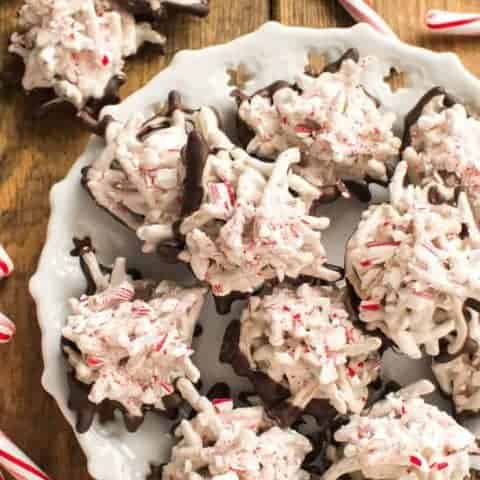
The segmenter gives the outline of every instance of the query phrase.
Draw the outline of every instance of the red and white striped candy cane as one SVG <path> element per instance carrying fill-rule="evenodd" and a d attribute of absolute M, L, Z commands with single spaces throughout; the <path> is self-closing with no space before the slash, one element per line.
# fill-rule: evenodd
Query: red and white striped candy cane
<path fill-rule="evenodd" d="M 4 314 L 0 313 L 0 344 L 10 342 L 16 331 L 16 328 L 13 322 L 7 317 Z"/>
<path fill-rule="evenodd" d="M 339 0 L 339 2 L 348 13 L 357 21 L 367 23 L 380 33 L 391 36 L 396 37 L 396 35 L 383 19 L 378 15 L 372 7 L 362 0 Z"/>
<path fill-rule="evenodd" d="M 4 433 L 0 431 L 0 466 L 4 468 L 13 477 L 17 480 L 50 480 L 50 478 L 34 464 L 32 460 L 15 445 Z"/>
<path fill-rule="evenodd" d="M 480 35 L 480 14 L 472 13 L 462 13 L 437 10 L 429 10 L 425 17 L 425 25 L 431 30 L 438 33 L 453 35 L 466 35 L 475 36 Z"/>
<path fill-rule="evenodd" d="M 0 279 L 1 279 L 8 276 L 12 273 L 14 266 L 12 261 L 5 249 L 0 245 Z"/>

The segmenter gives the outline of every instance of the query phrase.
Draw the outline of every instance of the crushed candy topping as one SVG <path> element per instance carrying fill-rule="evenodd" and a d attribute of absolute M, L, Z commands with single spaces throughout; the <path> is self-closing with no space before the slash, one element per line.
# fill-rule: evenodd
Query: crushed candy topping
<path fill-rule="evenodd" d="M 377 403 L 368 411 L 361 415 L 353 415 L 348 423 L 336 432 L 334 438 L 340 444 L 338 448 L 339 457 L 324 475 L 322 480 L 335 480 L 347 475 L 357 478 L 359 472 L 364 479 L 409 480 L 417 479 L 426 480 L 460 480 L 470 478 L 470 454 L 477 452 L 474 435 L 460 425 L 451 417 L 434 406 L 425 403 L 421 396 L 433 392 L 433 385 L 424 380 L 405 388 Z"/>
<path fill-rule="evenodd" d="M 287 387 L 293 396 L 293 404 L 297 405 L 296 399 L 302 399 L 303 407 L 313 399 L 327 399 L 340 413 L 361 412 L 368 397 L 368 385 L 378 378 L 381 341 L 375 337 L 367 337 L 352 324 L 343 304 L 341 291 L 332 288 L 311 286 L 306 283 L 297 288 L 276 287 L 271 294 L 261 297 L 251 297 L 248 308 L 244 310 L 241 321 L 240 349 L 249 361 L 252 368 L 264 371 L 276 382 Z"/>
<path fill-rule="evenodd" d="M 466 340 L 468 329 L 463 307 L 468 298 L 480 300 L 480 279 L 473 267 L 480 259 L 480 234 L 465 193 L 459 193 L 457 206 L 445 204 L 431 204 L 428 200 L 428 190 L 411 185 L 404 187 L 404 181 L 407 171 L 407 162 L 400 162 L 390 185 L 391 204 L 373 205 L 363 213 L 359 226 L 347 245 L 346 265 L 347 277 L 360 299 L 359 316 L 369 330 L 378 329 L 395 342 L 402 352 L 414 358 L 420 358 L 422 354 L 420 346 L 424 346 L 427 354 L 434 356 L 439 355 L 439 340 L 446 339 L 449 343 L 448 350 L 451 354 L 458 352 Z"/>
<path fill-rule="evenodd" d="M 197 278 L 208 282 L 217 296 L 224 296 L 234 291 L 252 292 L 262 285 L 265 280 L 276 278 L 281 280 L 287 277 L 296 278 L 300 275 L 307 275 L 331 281 L 338 280 L 340 275 L 326 267 L 326 253 L 321 241 L 321 231 L 330 226 L 327 218 L 315 217 L 309 214 L 313 202 L 319 195 L 319 191 L 291 171 L 291 167 L 300 161 L 299 149 L 291 149 L 283 152 L 274 164 L 255 159 L 241 149 L 232 146 L 210 154 L 204 171 L 203 182 L 205 194 L 201 207 L 190 216 L 184 219 L 180 229 L 186 238 L 186 248 L 180 255 L 181 260 L 189 262 Z"/>
<path fill-rule="evenodd" d="M 233 408 L 233 402 L 223 402 L 224 408 L 218 409 L 218 402 L 214 403 L 199 395 L 188 381 L 180 380 L 178 387 L 184 397 L 198 413 L 192 420 L 182 420 L 175 433 L 179 440 L 177 445 L 173 447 L 170 462 L 163 466 L 163 480 L 250 480 L 254 479 L 285 480 L 309 480 L 311 475 L 302 469 L 302 464 L 306 456 L 312 449 L 310 442 L 306 437 L 290 429 L 282 429 L 271 424 L 262 407 Z"/>
<path fill-rule="evenodd" d="M 132 416 L 142 416 L 142 406 L 147 405 L 164 410 L 163 398 L 174 392 L 174 382 L 179 378 L 189 378 L 193 383 L 199 380 L 200 372 L 190 359 L 193 353 L 191 346 L 195 325 L 204 301 L 205 289 L 195 288 L 183 288 L 164 280 L 157 285 L 141 280 L 133 281 L 125 271 L 125 259 L 117 259 L 111 274 L 102 274 L 93 251 L 81 255 L 88 266 L 97 287 L 95 294 L 69 300 L 72 312 L 62 332 L 63 336 L 74 344 L 75 348 L 68 346 L 64 347 L 70 363 L 78 380 L 91 386 L 89 400 L 97 405 L 106 399 L 121 403 Z"/>
<path fill-rule="evenodd" d="M 362 83 L 365 73 L 376 60 L 371 57 L 364 57 L 357 63 L 349 59 L 344 61 L 337 73 L 324 72 L 316 78 L 305 74 L 298 76 L 295 86 L 282 88 L 276 91 L 271 98 L 261 95 L 256 95 L 242 102 L 239 108 L 239 116 L 256 134 L 247 147 L 248 152 L 267 158 L 274 159 L 282 152 L 291 147 L 299 147 L 303 156 L 301 164 L 294 166 L 294 170 L 310 182 L 320 187 L 337 185 L 341 179 L 363 180 L 367 177 L 384 182 L 388 178 L 386 164 L 398 155 L 401 141 L 393 134 L 392 128 L 395 118 L 393 113 L 384 113 L 377 107 L 376 102 L 366 91 Z"/>
<path fill-rule="evenodd" d="M 57 96 L 70 102 L 80 110 L 91 99 L 101 99 L 105 94 L 109 82 L 116 77 L 123 77 L 124 58 L 136 53 L 141 45 L 146 42 L 164 44 L 165 38 L 145 23 L 136 23 L 132 15 L 123 10 L 110 0 L 26 0 L 19 13 L 19 24 L 22 30 L 12 35 L 9 50 L 23 58 L 25 65 L 23 87 L 28 91 L 40 88 L 52 88 Z"/>

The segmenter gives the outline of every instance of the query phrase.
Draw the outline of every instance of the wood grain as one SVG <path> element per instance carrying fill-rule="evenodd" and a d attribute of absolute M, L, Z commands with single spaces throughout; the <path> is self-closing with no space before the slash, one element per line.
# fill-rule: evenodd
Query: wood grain
<path fill-rule="evenodd" d="M 53 401 L 40 387 L 42 367 L 39 330 L 36 322 L 34 306 L 27 290 L 27 283 L 36 266 L 43 242 L 49 213 L 48 194 L 52 184 L 61 179 L 85 146 L 87 136 L 70 115 L 58 113 L 40 121 L 32 118 L 31 111 L 33 100 L 14 89 L 3 88 L 0 93 L 0 160 L 0 242 L 7 247 L 16 264 L 16 275 L 0 285 L 0 308 L 15 319 L 18 329 L 16 339 L 11 345 L 0 347 L 0 427 L 31 455 L 54 479 L 82 480 L 87 478 L 84 458 L 70 430 Z M 128 67 L 129 79 L 122 93 L 126 95 L 138 88 L 168 64 L 175 52 L 185 48 L 198 48 L 227 41 L 253 30 L 269 18 L 288 24 L 318 27 L 348 26 L 354 23 L 334 0 L 211 0 L 212 12 L 208 20 L 178 19 L 167 27 L 169 42 L 165 58 L 149 52 L 130 62 Z M 401 1 L 377 0 L 372 3 L 404 41 L 436 50 L 454 51 L 474 73 L 480 74 L 480 40 L 433 36 L 424 30 L 421 20 L 427 8 L 444 8 L 467 11 L 480 10 L 479 0 L 405 0 Z M 0 0 L 0 72 L 7 63 L 6 47 L 8 37 L 14 28 L 16 11 L 21 0 Z"/>

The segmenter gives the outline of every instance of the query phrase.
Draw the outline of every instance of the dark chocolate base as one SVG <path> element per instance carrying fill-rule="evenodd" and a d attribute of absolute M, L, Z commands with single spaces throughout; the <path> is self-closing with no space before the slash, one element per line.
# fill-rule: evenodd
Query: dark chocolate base
<path fill-rule="evenodd" d="M 229 294 L 222 296 L 213 295 L 217 313 L 223 315 L 230 313 L 233 303 L 237 301 L 246 300 L 255 295 L 264 295 L 270 293 L 280 282 L 276 279 L 272 279 L 265 281 L 263 285 L 253 292 L 244 292 L 234 291 Z M 290 286 L 299 286 L 303 283 L 308 283 L 313 286 L 329 286 L 334 285 L 338 282 L 330 282 L 306 275 L 302 275 L 294 279 L 289 277 L 285 278 L 284 283 Z M 339 266 L 327 263 L 324 265 L 329 269 L 338 273 L 343 279 L 345 272 L 343 268 Z"/>

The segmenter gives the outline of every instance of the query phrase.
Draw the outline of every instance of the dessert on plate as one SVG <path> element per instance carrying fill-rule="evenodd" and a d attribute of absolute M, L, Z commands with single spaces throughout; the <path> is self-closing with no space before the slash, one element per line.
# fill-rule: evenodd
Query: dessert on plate
<path fill-rule="evenodd" d="M 466 192 L 460 191 L 455 205 L 443 203 L 439 204 L 430 202 L 430 189 L 412 185 L 405 186 L 407 163 L 402 161 L 397 168 L 390 186 L 391 202 L 372 206 L 363 213 L 361 221 L 346 247 L 346 276 L 351 288 L 353 305 L 362 321 L 370 331 L 378 330 L 395 343 L 400 351 L 414 358 L 421 358 L 423 349 L 428 355 L 438 356 L 442 342 L 446 342 L 447 353 L 454 354 L 461 351 L 468 338 L 470 316 L 465 315 L 465 307 L 479 309 L 480 285 L 475 267 L 480 258 L 480 232 L 474 218 Z"/>
<path fill-rule="evenodd" d="M 408 164 L 408 175 L 411 182 L 429 189 L 430 199 L 433 203 L 449 202 L 454 204 L 461 189 L 465 191 L 470 202 L 477 221 L 480 219 L 480 161 L 478 152 L 480 147 L 480 120 L 470 114 L 462 103 L 442 88 L 436 87 L 426 93 L 406 118 L 403 148 L 403 158 Z"/>
<path fill-rule="evenodd" d="M 186 149 L 187 165 L 204 165 L 198 192 L 198 207 L 183 217 L 179 230 L 185 241 L 185 248 L 178 257 L 190 265 L 197 278 L 209 284 L 216 298 L 218 310 L 224 313 L 229 310 L 232 299 L 250 294 L 272 279 L 296 278 L 305 275 L 330 282 L 338 280 L 341 276 L 339 269 L 328 264 L 325 250 L 321 242 L 321 231 L 329 226 L 329 218 L 313 216 L 310 212 L 314 201 L 319 195 L 318 189 L 293 172 L 291 168 L 300 161 L 299 149 L 290 149 L 283 152 L 274 163 L 258 160 L 233 144 L 212 148 L 212 134 L 203 125 L 198 131 L 191 132 Z"/>
<path fill-rule="evenodd" d="M 364 84 L 366 68 L 377 59 L 371 57 L 360 57 L 356 50 L 350 49 L 337 61 L 327 66 L 320 75 L 315 76 L 305 73 L 298 76 L 294 84 L 278 81 L 250 96 L 240 92 L 235 92 L 238 104 L 238 113 L 242 134 L 248 153 L 274 161 L 281 152 L 293 147 L 299 148 L 302 154 L 301 161 L 292 169 L 321 190 L 320 202 L 330 201 L 341 195 L 349 197 L 350 191 L 362 199 L 369 200 L 368 182 L 384 184 L 389 180 L 389 171 L 399 152 L 401 141 L 393 133 L 394 114 L 382 110 L 377 100 L 369 94 Z"/>
<path fill-rule="evenodd" d="M 137 237 L 143 242 L 143 252 L 157 251 L 166 258 L 175 260 L 182 247 L 183 240 L 179 236 L 178 225 L 182 217 L 190 211 L 190 206 L 195 199 L 195 186 L 197 170 L 201 165 L 188 166 L 189 158 L 184 159 L 183 155 L 189 132 L 193 130 L 196 122 L 206 122 L 205 117 L 216 127 L 218 121 L 215 113 L 206 107 L 196 111 L 183 107 L 179 92 L 172 91 L 169 95 L 167 104 L 160 109 L 155 115 L 147 119 L 140 113 L 133 114 L 127 121 L 120 121 L 105 113 L 100 122 L 104 129 L 105 146 L 98 157 L 82 173 L 82 184 L 97 204 L 126 226 L 136 232 Z M 221 142 L 225 135 L 218 130 L 217 141 Z"/>
<path fill-rule="evenodd" d="M 342 290 L 332 287 L 319 286 L 305 282 L 293 284 L 278 285 L 264 293 L 252 296 L 239 321 L 235 319 L 228 328 L 222 346 L 221 360 L 231 363 L 236 373 L 249 378 L 263 401 L 269 415 L 283 425 L 292 425 L 302 413 L 311 414 L 321 423 L 339 414 L 360 413 L 369 399 L 369 388 L 379 377 L 382 341 L 377 337 L 365 334 L 355 326 L 345 308 Z"/>
<path fill-rule="evenodd" d="M 175 432 L 177 444 L 173 447 L 170 460 L 162 468 L 162 480 L 199 480 L 204 479 L 241 480 L 265 478 L 274 479 L 309 480 L 312 476 L 302 468 L 303 461 L 312 449 L 312 445 L 307 437 L 291 429 L 278 427 L 269 418 L 261 406 L 252 407 L 234 408 L 232 398 L 215 398 L 211 400 L 200 396 L 189 381 L 181 379 L 178 383 L 178 387 L 183 396 L 197 413 L 191 420 L 182 420 Z"/>
<path fill-rule="evenodd" d="M 87 280 L 87 289 L 85 295 L 70 300 L 71 313 L 62 331 L 62 347 L 70 367 L 69 376 L 70 397 L 69 406 L 77 413 L 77 432 L 82 433 L 89 429 L 97 412 L 101 421 L 112 419 L 114 411 L 118 409 L 122 412 L 126 427 L 130 431 L 135 431 L 142 424 L 146 411 L 151 410 L 173 417 L 181 400 L 176 391 L 176 381 L 183 377 L 194 383 L 200 380 L 200 372 L 191 359 L 193 353 L 192 342 L 196 323 L 204 302 L 206 290 L 202 288 L 183 288 L 170 281 L 155 282 L 138 278 L 138 273 L 126 270 L 125 258 L 117 258 L 111 270 L 99 264 L 90 240 L 86 238 L 82 240 L 76 239 L 73 254 L 80 257 L 81 266 Z"/>
<path fill-rule="evenodd" d="M 166 1 L 160 0 L 26 0 L 19 12 L 19 31 L 12 35 L 9 50 L 22 58 L 25 66 L 22 84 L 26 91 L 41 89 L 51 91 L 53 99 L 41 106 L 42 111 L 61 103 L 71 104 L 88 125 L 95 128 L 98 115 L 103 106 L 119 102 L 118 90 L 125 80 L 124 66 L 126 58 L 135 54 L 143 44 L 148 43 L 164 46 L 166 38 L 153 28 L 152 24 L 145 21 L 138 21 L 130 11 L 141 9 L 159 13 L 172 9 L 203 13 L 208 13 L 208 6 L 199 1 L 179 0 Z"/>
<path fill-rule="evenodd" d="M 361 414 L 352 415 L 334 434 L 334 441 L 328 449 L 328 455 L 332 464 L 322 476 L 322 480 L 335 480 L 340 478 L 381 479 L 470 479 L 474 477 L 473 469 L 472 454 L 479 454 L 474 435 L 460 425 L 450 416 L 436 407 L 425 402 L 421 397 L 435 390 L 430 382 L 423 380 L 390 394 Z"/>

